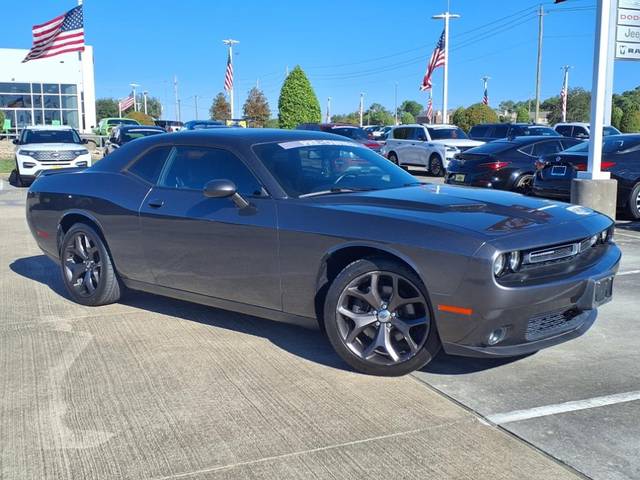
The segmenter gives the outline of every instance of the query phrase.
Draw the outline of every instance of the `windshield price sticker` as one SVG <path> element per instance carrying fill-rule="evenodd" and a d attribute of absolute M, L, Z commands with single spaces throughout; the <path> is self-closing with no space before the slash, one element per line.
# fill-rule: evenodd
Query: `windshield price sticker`
<path fill-rule="evenodd" d="M 278 145 L 284 149 L 289 149 L 306 147 L 313 146 L 341 146 L 356 147 L 360 147 L 360 145 L 352 142 L 347 141 L 333 140 L 300 140 L 298 141 L 294 141 L 279 143 Z"/>

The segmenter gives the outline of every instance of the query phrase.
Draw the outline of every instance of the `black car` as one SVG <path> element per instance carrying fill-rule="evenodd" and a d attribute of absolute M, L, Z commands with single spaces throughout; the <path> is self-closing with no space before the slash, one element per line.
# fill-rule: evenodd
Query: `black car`
<path fill-rule="evenodd" d="M 612 178 L 617 180 L 617 207 L 625 210 L 635 219 L 640 219 L 640 134 L 622 134 L 604 137 L 601 165 L 601 170 L 610 172 Z M 548 155 L 540 159 L 533 183 L 532 193 L 538 196 L 566 200 L 570 200 L 571 180 L 577 176 L 577 172 L 587 170 L 589 144 L 585 142 L 558 154 Z"/>
<path fill-rule="evenodd" d="M 493 141 L 458 154 L 449 164 L 445 183 L 516 191 L 522 193 L 526 193 L 530 190 L 536 168 L 535 162 L 541 156 L 559 152 L 582 142 L 578 139 L 544 136 L 527 136 Z"/>
<path fill-rule="evenodd" d="M 166 133 L 163 128 L 156 126 L 126 125 L 120 125 L 113 128 L 108 139 L 105 144 L 104 155 L 110 154 L 116 149 L 133 140 L 152 135 L 156 135 Z"/>
<path fill-rule="evenodd" d="M 497 123 L 493 124 L 487 123 L 473 126 L 470 130 L 468 135 L 470 139 L 488 142 L 499 139 L 506 138 L 511 138 L 521 136 L 561 136 L 554 130 L 547 126 L 528 123 Z"/>
<path fill-rule="evenodd" d="M 588 209 L 505 192 L 425 184 L 371 150 L 343 137 L 319 132 L 260 129 L 212 129 L 153 136 L 131 142 L 88 169 L 45 171 L 32 185 L 27 196 L 27 221 L 38 246 L 60 265 L 63 282 L 72 300 L 93 307 L 118 301 L 124 287 L 179 298 L 252 315 L 314 327 L 322 326 L 335 350 L 349 365 L 362 372 L 385 375 L 403 375 L 428 363 L 441 347 L 451 354 L 491 357 L 520 355 L 566 341 L 587 332 L 596 319 L 598 306 L 611 298 L 613 281 L 622 253 L 612 240 L 613 224 L 610 218 Z"/>

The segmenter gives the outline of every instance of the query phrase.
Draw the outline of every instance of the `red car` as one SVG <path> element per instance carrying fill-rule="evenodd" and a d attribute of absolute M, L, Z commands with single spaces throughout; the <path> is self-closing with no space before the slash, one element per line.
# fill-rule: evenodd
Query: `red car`
<path fill-rule="evenodd" d="M 382 144 L 372 139 L 371 135 L 367 133 L 364 129 L 356 126 L 347 124 L 325 123 L 320 124 L 310 123 L 297 125 L 296 129 L 303 130 L 310 130 L 327 132 L 347 137 L 379 153 Z"/>

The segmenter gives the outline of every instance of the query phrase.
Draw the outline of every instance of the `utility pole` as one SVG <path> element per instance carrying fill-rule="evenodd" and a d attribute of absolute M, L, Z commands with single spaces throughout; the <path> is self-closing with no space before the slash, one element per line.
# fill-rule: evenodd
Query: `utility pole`
<path fill-rule="evenodd" d="M 432 16 L 432 19 L 444 19 L 444 50 L 443 83 L 443 108 L 442 123 L 445 124 L 448 122 L 448 78 L 449 56 L 448 54 L 449 50 L 449 25 L 450 19 L 460 18 L 460 15 L 456 14 L 451 14 L 448 10 L 444 13 Z"/>
<path fill-rule="evenodd" d="M 395 82 L 394 97 L 395 101 L 394 118 L 394 124 L 397 125 L 398 125 L 398 113 L 397 94 L 398 82 Z"/>
<path fill-rule="evenodd" d="M 195 109 L 195 119 L 198 120 L 198 95 L 194 95 Z"/>
<path fill-rule="evenodd" d="M 562 90 L 563 94 L 561 99 L 562 103 L 562 122 L 567 122 L 567 103 L 568 99 L 569 77 L 569 70 L 572 66 L 566 65 L 562 67 L 564 72 L 563 77 L 563 85 Z"/>
<path fill-rule="evenodd" d="M 326 117 L 326 123 L 331 123 L 331 116 L 330 112 L 331 106 L 331 97 L 329 97 L 327 98 Z"/>
<path fill-rule="evenodd" d="M 148 114 L 147 105 L 147 97 L 148 93 L 147 91 L 143 91 L 144 105 L 144 112 L 146 116 Z"/>
<path fill-rule="evenodd" d="M 130 85 L 132 88 L 134 103 L 134 111 L 138 112 L 138 106 L 136 92 L 136 88 L 140 86 L 140 85 L 135 83 L 131 83 Z"/>
<path fill-rule="evenodd" d="M 361 92 L 360 95 L 359 114 L 359 126 L 362 127 L 363 125 L 363 120 L 364 100 L 364 93 Z"/>
<path fill-rule="evenodd" d="M 229 60 L 232 70 L 232 75 L 234 75 L 233 68 L 233 45 L 238 44 L 239 41 L 232 39 L 226 39 L 222 41 L 228 48 L 228 56 Z M 230 113 L 231 119 L 235 119 L 234 110 L 234 98 L 233 77 L 232 79 L 229 91 L 230 105 Z"/>
<path fill-rule="evenodd" d="M 180 122 L 180 103 L 178 93 L 178 84 L 177 77 L 178 76 L 174 75 L 174 86 L 175 108 L 175 112 L 176 120 Z"/>
<path fill-rule="evenodd" d="M 538 45 L 537 56 L 536 79 L 536 87 L 535 108 L 535 112 L 534 123 L 537 123 L 539 118 L 540 97 L 541 83 L 541 73 L 542 55 L 543 33 L 543 24 L 544 10 L 542 5 L 540 4 L 538 14 L 539 19 L 538 26 Z"/>

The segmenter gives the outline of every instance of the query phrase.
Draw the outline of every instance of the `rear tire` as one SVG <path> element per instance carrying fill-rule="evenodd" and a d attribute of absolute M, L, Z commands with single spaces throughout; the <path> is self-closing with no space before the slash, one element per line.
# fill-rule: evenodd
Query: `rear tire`
<path fill-rule="evenodd" d="M 628 206 L 627 210 L 631 217 L 636 220 L 640 218 L 640 182 L 635 185 L 630 194 L 628 201 Z"/>
<path fill-rule="evenodd" d="M 385 258 L 374 257 L 355 261 L 344 268 L 329 287 L 324 306 L 324 326 L 330 342 L 340 357 L 353 368 L 361 373 L 384 376 L 398 376 L 407 374 L 422 367 L 431 361 L 442 347 L 440 342 L 426 290 L 419 277 L 404 264 Z"/>
<path fill-rule="evenodd" d="M 519 193 L 526 195 L 530 195 L 531 193 L 533 182 L 533 174 L 523 174 L 515 181 L 514 185 L 513 190 Z"/>
<path fill-rule="evenodd" d="M 429 167 L 428 169 L 431 176 L 440 177 L 444 175 L 444 170 L 441 158 L 435 153 L 430 156 L 429 161 Z"/>
<path fill-rule="evenodd" d="M 61 272 L 66 289 L 73 300 L 78 303 L 89 306 L 98 306 L 113 303 L 119 300 L 123 289 L 121 285 L 105 244 L 95 229 L 85 223 L 75 223 L 64 236 L 61 245 L 60 254 Z"/>
<path fill-rule="evenodd" d="M 388 160 L 395 164 L 399 166 L 399 163 L 398 158 L 395 152 L 390 152 L 388 156 Z"/>

